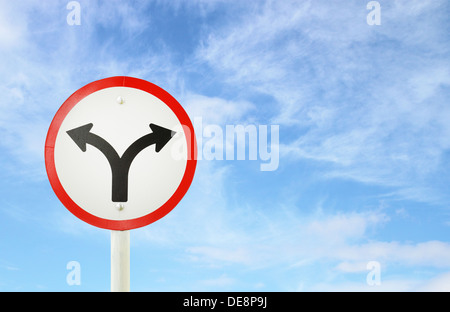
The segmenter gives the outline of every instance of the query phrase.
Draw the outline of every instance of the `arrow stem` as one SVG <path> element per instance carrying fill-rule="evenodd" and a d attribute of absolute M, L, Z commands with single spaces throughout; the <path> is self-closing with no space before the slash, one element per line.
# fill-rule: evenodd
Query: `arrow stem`
<path fill-rule="evenodd" d="M 115 167 L 112 171 L 112 202 L 128 202 L 128 174 L 130 166 L 121 166 L 123 165 Z"/>
<path fill-rule="evenodd" d="M 150 146 L 156 143 L 156 137 L 154 133 L 150 133 L 142 137 L 137 140 L 131 145 L 130 145 L 124 153 L 121 158 L 122 166 L 130 168 L 131 164 L 135 158 L 141 151 Z"/>
<path fill-rule="evenodd" d="M 101 152 L 104 154 L 110 164 L 111 168 L 115 167 L 116 166 L 120 163 L 120 157 L 113 147 L 105 140 L 101 137 L 95 134 L 90 132 L 87 137 L 86 139 L 86 143 L 91 145 L 95 147 Z"/>

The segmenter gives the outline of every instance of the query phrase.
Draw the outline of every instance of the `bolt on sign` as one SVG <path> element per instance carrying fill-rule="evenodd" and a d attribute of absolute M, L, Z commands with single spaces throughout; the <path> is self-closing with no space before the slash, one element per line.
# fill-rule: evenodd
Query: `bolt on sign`
<path fill-rule="evenodd" d="M 192 182 L 196 166 L 196 143 L 194 130 L 190 118 L 176 99 L 163 89 L 147 81 L 135 78 L 119 76 L 95 81 L 79 89 L 66 100 L 57 112 L 49 128 L 45 145 L 45 160 L 48 177 L 54 192 L 67 209 L 80 219 L 92 225 L 106 229 L 123 231 L 145 226 L 163 217 L 177 205 L 186 193 Z"/>

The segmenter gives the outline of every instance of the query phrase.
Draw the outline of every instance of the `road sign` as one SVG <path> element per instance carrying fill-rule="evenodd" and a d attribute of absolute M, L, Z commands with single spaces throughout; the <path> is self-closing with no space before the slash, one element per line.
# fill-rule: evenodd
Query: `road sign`
<path fill-rule="evenodd" d="M 77 91 L 66 100 L 56 114 L 50 126 L 45 145 L 45 160 L 47 172 L 52 188 L 64 206 L 76 216 L 89 224 L 102 228 L 113 230 L 129 230 L 147 225 L 163 217 L 175 207 L 186 193 L 192 181 L 196 165 L 196 144 L 193 126 L 187 114 L 179 103 L 167 92 L 154 84 L 140 79 L 128 77 L 112 77 L 90 83 Z"/>

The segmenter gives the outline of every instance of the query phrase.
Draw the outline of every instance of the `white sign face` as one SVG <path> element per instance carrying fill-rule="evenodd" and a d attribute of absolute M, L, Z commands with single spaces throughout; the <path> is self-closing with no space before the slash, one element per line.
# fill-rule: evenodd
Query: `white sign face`
<path fill-rule="evenodd" d="M 124 230 L 143 226 L 155 221 L 169 212 L 181 200 L 191 183 L 195 169 L 195 156 L 192 160 L 195 138 L 192 125 L 184 110 L 168 93 L 156 86 L 144 81 L 127 77 L 112 77 L 90 84 L 93 90 L 80 89 L 84 96 L 78 100 L 77 93 L 67 100 L 55 117 L 53 124 L 57 119 L 57 125 L 49 130 L 46 146 L 46 161 L 49 177 L 56 194 L 69 210 L 88 223 L 104 228 Z M 185 151 L 185 155 L 180 156 L 180 151 Z M 67 196 L 71 199 L 67 203 Z"/>

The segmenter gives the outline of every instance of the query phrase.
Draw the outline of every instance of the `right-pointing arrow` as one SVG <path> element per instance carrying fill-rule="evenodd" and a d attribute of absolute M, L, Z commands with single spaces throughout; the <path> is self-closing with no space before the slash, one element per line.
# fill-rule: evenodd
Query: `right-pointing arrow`
<path fill-rule="evenodd" d="M 151 124 L 149 125 L 155 137 L 155 151 L 158 152 L 165 146 L 168 142 L 176 133 L 176 132 L 157 125 L 155 124 Z"/>

